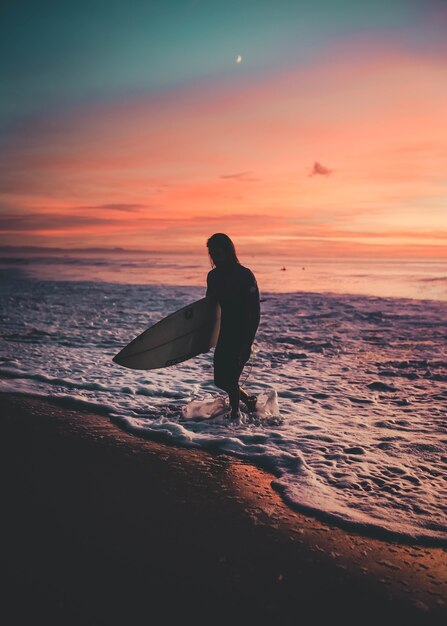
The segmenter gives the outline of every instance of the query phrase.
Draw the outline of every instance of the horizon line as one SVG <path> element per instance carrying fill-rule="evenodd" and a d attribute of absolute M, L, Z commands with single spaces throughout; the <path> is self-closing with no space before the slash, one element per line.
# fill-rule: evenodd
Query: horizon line
<path fill-rule="evenodd" d="M 119 246 L 103 247 L 97 247 L 93 246 L 85 247 L 35 246 L 17 245 L 4 245 L 0 244 L 0 252 L 7 253 L 17 252 L 30 253 L 40 253 L 44 252 L 53 253 L 122 253 L 149 254 L 167 254 L 171 255 L 182 254 L 200 254 L 199 250 L 195 251 L 191 250 L 175 250 L 144 248 L 124 248 Z M 309 251 L 305 251 L 301 254 L 297 254 L 289 251 L 277 251 L 269 252 L 265 250 L 245 252 L 240 245 L 240 255 L 258 256 L 279 256 L 300 258 L 333 258 L 338 257 L 359 259 L 360 258 L 370 259 L 375 256 L 374 251 L 368 250 L 362 251 L 357 250 L 347 254 L 344 252 L 333 250 L 326 253 L 314 254 L 309 255 Z M 421 257 L 413 254 L 409 251 L 407 256 L 398 256 L 391 254 L 381 254 L 377 259 L 401 260 L 406 259 L 410 260 L 429 261 L 446 261 L 446 256 L 439 256 Z M 378 246 L 384 253 L 384 246 Z M 435 246 L 442 249 L 444 246 Z M 203 251 L 206 256 L 206 250 Z"/>

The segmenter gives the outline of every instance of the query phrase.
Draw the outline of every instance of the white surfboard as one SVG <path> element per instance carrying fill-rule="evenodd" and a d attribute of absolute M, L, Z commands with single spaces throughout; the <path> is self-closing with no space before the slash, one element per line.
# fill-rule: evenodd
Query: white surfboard
<path fill-rule="evenodd" d="M 139 335 L 116 355 L 112 360 L 117 364 L 132 369 L 147 370 L 166 367 L 182 362 L 199 354 L 206 352 L 211 348 L 216 345 L 220 328 L 220 306 L 210 298 L 205 297 L 169 315 Z"/>

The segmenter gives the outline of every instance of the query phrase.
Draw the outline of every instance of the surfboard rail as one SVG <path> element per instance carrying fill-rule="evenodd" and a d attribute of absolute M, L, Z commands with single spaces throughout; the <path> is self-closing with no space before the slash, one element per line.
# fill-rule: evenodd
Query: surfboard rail
<path fill-rule="evenodd" d="M 172 313 L 160 320 L 137 336 L 111 359 L 116 363 L 127 368 L 147 370 L 168 367 L 185 361 L 207 351 L 216 345 L 220 329 L 220 305 L 207 296 Z"/>

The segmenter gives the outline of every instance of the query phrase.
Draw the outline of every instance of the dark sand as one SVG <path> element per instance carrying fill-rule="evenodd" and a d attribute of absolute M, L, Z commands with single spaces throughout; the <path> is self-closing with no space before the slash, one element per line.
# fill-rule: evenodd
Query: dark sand
<path fill-rule="evenodd" d="M 346 532 L 290 510 L 270 485 L 273 476 L 229 457 L 182 449 L 144 440 L 123 432 L 105 417 L 86 410 L 67 408 L 55 401 L 10 394 L 0 394 L 2 505 L 1 608 L 2 624 L 114 625 L 157 624 L 312 624 L 324 623 L 447 624 L 447 553 L 446 549 L 400 545 Z"/>

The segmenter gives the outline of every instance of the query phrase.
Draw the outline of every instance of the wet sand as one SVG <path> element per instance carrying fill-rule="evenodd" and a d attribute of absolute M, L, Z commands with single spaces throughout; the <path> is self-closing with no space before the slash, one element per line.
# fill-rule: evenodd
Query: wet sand
<path fill-rule="evenodd" d="M 180 448 L 138 438 L 121 430 L 104 415 L 64 406 L 63 402 L 13 394 L 0 394 L 2 511 L 1 606 L 5 625 L 39 623 L 68 625 L 171 624 L 187 621 L 197 624 L 299 624 L 324 622 L 365 623 L 447 624 L 447 550 L 394 543 L 366 537 L 331 526 L 289 509 L 271 487 L 272 475 L 228 456 Z"/>

